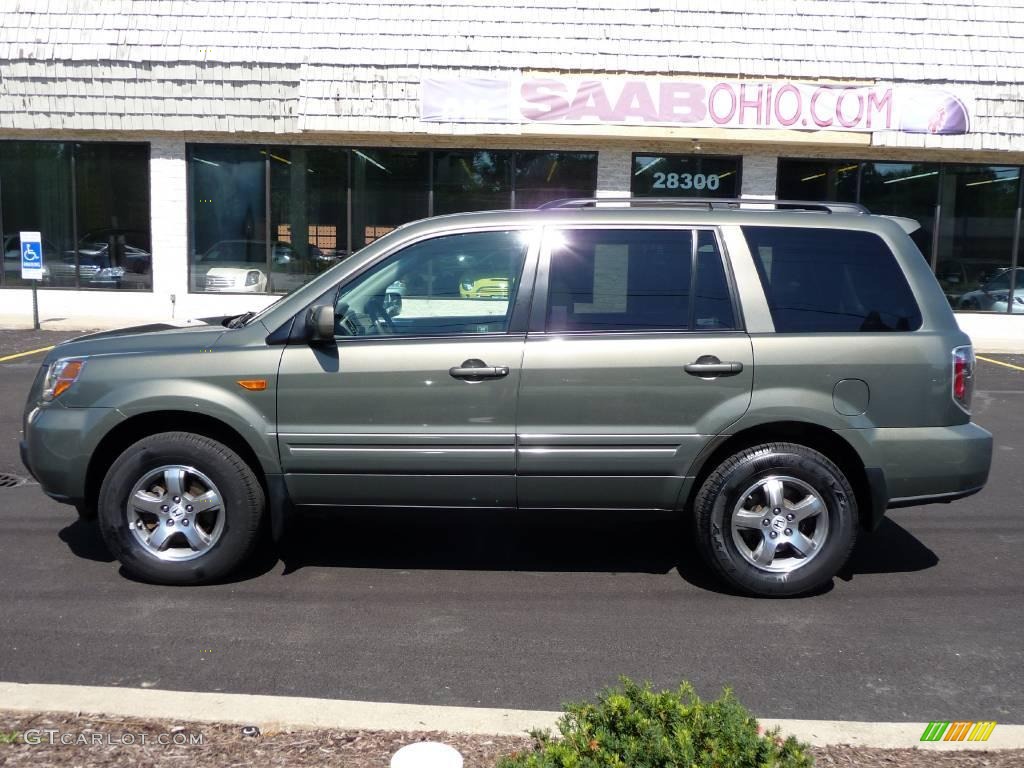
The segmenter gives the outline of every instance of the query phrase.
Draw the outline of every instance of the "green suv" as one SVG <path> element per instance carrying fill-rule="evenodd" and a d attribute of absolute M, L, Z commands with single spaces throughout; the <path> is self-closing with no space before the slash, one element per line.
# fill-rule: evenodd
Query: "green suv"
<path fill-rule="evenodd" d="M 98 517 L 103 538 L 128 573 L 151 582 L 191 584 L 220 579 L 250 556 L 264 533 L 279 538 L 294 511 L 356 507 L 446 508 L 678 510 L 711 567 L 735 589 L 764 596 L 800 594 L 823 586 L 844 566 L 860 531 L 876 528 L 887 508 L 956 500 L 980 490 L 988 478 L 992 436 L 970 420 L 975 357 L 928 265 L 907 233 L 917 225 L 837 204 L 695 200 L 571 200 L 532 210 L 448 215 L 404 225 L 262 311 L 190 327 L 151 326 L 83 336 L 50 351 L 30 391 L 24 421 L 23 460 L 48 495 Z M 465 275 L 484 269 L 508 281 L 508 295 L 483 297 L 461 287 Z"/>

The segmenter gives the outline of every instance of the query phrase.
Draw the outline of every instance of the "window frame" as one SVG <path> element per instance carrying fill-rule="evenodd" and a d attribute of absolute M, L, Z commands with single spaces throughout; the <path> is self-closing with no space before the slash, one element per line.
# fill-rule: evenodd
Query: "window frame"
<path fill-rule="evenodd" d="M 914 334 L 926 327 L 926 317 L 918 296 L 915 292 L 898 254 L 898 250 L 888 237 L 871 229 L 835 227 L 828 226 L 822 227 L 797 224 L 757 224 L 747 223 L 736 225 L 740 236 L 743 240 L 749 254 L 757 279 L 764 305 L 772 324 L 771 334 L 790 337 L 807 336 L 828 336 L 847 337 L 869 335 L 885 338 L 889 336 Z M 764 271 L 764 263 L 747 233 L 751 229 L 769 229 L 781 231 L 819 231 L 843 233 L 859 233 L 869 235 L 877 239 L 884 247 L 904 285 L 917 313 L 918 323 L 915 328 L 907 330 L 780 330 L 773 310 L 770 292 L 770 284 L 766 284 L 766 277 Z"/>
<path fill-rule="evenodd" d="M 489 232 L 518 232 L 533 233 L 526 250 L 520 283 L 506 329 L 502 332 L 352 336 L 334 336 L 336 344 L 368 343 L 435 342 L 442 340 L 477 340 L 517 337 L 525 339 L 531 303 L 534 295 L 542 228 L 536 224 L 520 223 L 469 226 L 431 231 L 403 241 L 334 284 L 292 317 L 282 328 L 290 326 L 287 343 L 309 344 L 301 328 L 310 307 L 326 303 L 336 304 L 340 292 L 345 288 L 408 248 L 429 240 L 455 235 Z"/>
<path fill-rule="evenodd" d="M 737 286 L 730 259 L 719 227 L 714 225 L 581 223 L 577 224 L 561 224 L 545 226 L 541 243 L 529 323 L 528 335 L 532 337 L 576 337 L 637 336 L 745 334 L 746 328 Z M 734 319 L 735 328 L 716 330 L 690 328 L 654 329 L 637 330 L 617 329 L 554 331 L 547 331 L 547 321 L 551 256 L 557 233 L 578 230 L 598 230 L 689 231 L 691 235 L 691 290 L 696 278 L 695 267 L 700 231 L 710 231 L 715 239 L 725 276 Z M 692 325 L 694 303 L 691 295 L 687 322 Z"/>
<path fill-rule="evenodd" d="M 0 140 L 0 151 L 5 143 L 63 144 L 69 147 L 69 197 L 71 209 L 70 228 L 72 239 L 71 247 L 65 250 L 74 252 L 75 281 L 73 285 L 42 285 L 40 280 L 18 285 L 7 285 L 5 272 L 0 268 L 0 290 L 31 290 L 34 283 L 38 290 L 71 291 L 86 291 L 90 293 L 112 293 L 153 294 L 154 288 L 152 170 L 152 142 L 148 140 L 100 140 L 58 139 L 9 137 Z M 116 147 L 131 146 L 146 150 L 146 185 L 149 214 L 146 223 L 150 247 L 150 260 L 149 283 L 148 288 L 111 288 L 82 286 L 81 281 L 81 271 L 80 242 L 85 233 L 79 231 L 78 189 L 77 168 L 78 149 L 80 145 L 104 145 Z M 0 241 L 4 233 L 2 189 L 0 191 Z M 0 242 L 0 252 L 4 244 Z M 0 259 L 6 254 L 0 253 Z"/>

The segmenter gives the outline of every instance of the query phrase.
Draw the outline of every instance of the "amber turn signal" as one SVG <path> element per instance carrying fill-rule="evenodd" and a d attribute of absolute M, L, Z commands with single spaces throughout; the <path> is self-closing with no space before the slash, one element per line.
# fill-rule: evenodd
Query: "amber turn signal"
<path fill-rule="evenodd" d="M 237 383 L 245 389 L 252 391 L 261 391 L 266 390 L 268 385 L 267 380 L 263 379 L 256 379 L 252 380 L 238 380 Z"/>

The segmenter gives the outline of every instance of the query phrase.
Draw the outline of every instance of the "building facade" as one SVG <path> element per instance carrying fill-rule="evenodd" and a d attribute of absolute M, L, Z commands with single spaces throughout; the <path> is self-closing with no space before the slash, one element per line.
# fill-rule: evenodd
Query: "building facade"
<path fill-rule="evenodd" d="M 619 196 L 773 198 L 859 202 L 873 212 L 915 218 L 922 226 L 913 236 L 967 330 L 1024 338 L 1024 247 L 1021 235 L 1024 153 L 1024 9 L 1019 0 L 678 0 L 674 2 L 533 0 L 504 5 L 488 0 L 377 0 L 363 4 L 336 0 L 8 0 L 0 11 L 0 227 L 4 242 L 0 317 L 29 316 L 32 296 L 21 274 L 19 232 L 40 232 L 43 264 L 39 298 L 42 317 L 79 317 L 87 324 L 216 315 L 257 309 L 405 221 L 454 211 L 533 206 L 561 197 Z"/>

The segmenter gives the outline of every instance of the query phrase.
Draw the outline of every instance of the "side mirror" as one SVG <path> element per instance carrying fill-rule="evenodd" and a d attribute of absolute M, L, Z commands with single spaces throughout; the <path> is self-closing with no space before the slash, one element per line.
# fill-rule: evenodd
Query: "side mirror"
<path fill-rule="evenodd" d="M 318 305 L 310 308 L 307 320 L 307 326 L 311 341 L 328 341 L 335 339 L 335 310 L 333 306 L 327 305 Z"/>

